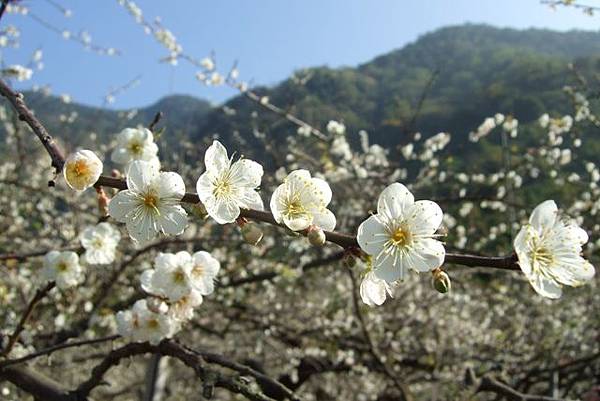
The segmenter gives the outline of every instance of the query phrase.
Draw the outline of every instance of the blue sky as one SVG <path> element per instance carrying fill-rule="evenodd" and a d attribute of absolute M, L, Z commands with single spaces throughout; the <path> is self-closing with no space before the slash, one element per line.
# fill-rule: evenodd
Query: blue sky
<path fill-rule="evenodd" d="M 562 8 L 555 11 L 535 0 L 423 0 L 417 1 L 383 0 L 137 0 L 149 21 L 160 15 L 163 24 L 175 34 L 186 53 L 200 58 L 215 51 L 218 66 L 226 70 L 237 59 L 242 78 L 263 85 L 275 84 L 289 76 L 293 71 L 304 67 L 326 65 L 333 67 L 357 65 L 415 40 L 422 34 L 443 26 L 472 22 L 519 28 L 540 27 L 562 30 L 576 29 L 599 30 L 600 17 L 588 17 L 580 11 Z M 52 0 L 72 10 L 72 17 L 66 18 L 47 0 L 23 0 L 34 13 L 55 26 L 77 32 L 84 29 L 90 33 L 95 44 L 116 47 L 124 53 L 120 56 L 102 56 L 83 50 L 82 45 L 62 39 L 29 16 L 5 15 L 0 24 L 14 24 L 22 30 L 21 49 L 6 49 L 2 55 L 6 64 L 25 63 L 35 48 L 42 47 L 44 54 L 44 69 L 36 73 L 33 80 L 34 84 L 50 84 L 54 94 L 69 93 L 75 101 L 92 105 L 100 105 L 109 88 L 122 85 L 139 75 L 141 82 L 118 97 L 112 107 L 123 108 L 149 105 L 165 95 L 180 93 L 190 94 L 218 103 L 236 94 L 231 88 L 207 88 L 194 80 L 195 69 L 184 63 L 176 67 L 157 62 L 166 53 L 133 19 L 115 0 Z"/>

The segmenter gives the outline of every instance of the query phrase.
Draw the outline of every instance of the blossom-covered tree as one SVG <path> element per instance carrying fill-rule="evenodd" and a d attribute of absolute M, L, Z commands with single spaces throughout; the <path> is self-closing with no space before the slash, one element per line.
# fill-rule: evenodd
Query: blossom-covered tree
<path fill-rule="evenodd" d="M 0 304 L 0 390 L 7 399 L 61 400 L 157 399 L 182 399 L 319 400 L 342 399 L 371 400 L 468 399 L 550 400 L 595 397 L 600 369 L 598 296 L 594 264 L 599 260 L 600 165 L 580 151 L 600 127 L 594 108 L 594 93 L 583 77 L 564 90 L 573 107 L 572 115 L 542 114 L 530 124 L 500 112 L 488 117 L 468 135 L 470 145 L 497 157 L 487 170 L 455 160 L 461 156 L 451 134 L 410 132 L 396 150 L 372 143 L 367 131 L 353 132 L 345 121 L 331 115 L 321 126 L 280 107 L 242 80 L 236 66 L 227 73 L 218 70 L 215 55 L 199 58 L 188 55 L 173 33 L 158 21 L 149 23 L 140 7 L 130 0 L 117 0 L 141 27 L 165 48 L 167 63 L 188 62 L 197 69 L 196 78 L 205 85 L 229 85 L 251 102 L 253 108 L 280 118 L 289 131 L 282 147 L 271 145 L 268 133 L 252 130 L 259 150 L 239 148 L 236 142 L 208 135 L 200 142 L 181 138 L 182 153 L 164 151 L 160 113 L 145 126 L 135 126 L 125 117 L 119 131 L 93 137 L 86 149 L 72 149 L 69 138 L 52 131 L 10 82 L 31 79 L 33 66 L 10 65 L 2 70 L 0 93 L 6 100 L 0 112 L 10 154 L 0 164 L 0 196 L 2 200 Z M 104 55 L 116 54 L 66 30 L 62 35 Z M 0 14 L 28 11 L 26 2 L 2 1 Z M 18 37 L 7 30 L 0 34 L 8 42 Z M 252 158 L 229 156 L 250 153 Z M 529 184 L 537 193 L 523 191 Z"/>

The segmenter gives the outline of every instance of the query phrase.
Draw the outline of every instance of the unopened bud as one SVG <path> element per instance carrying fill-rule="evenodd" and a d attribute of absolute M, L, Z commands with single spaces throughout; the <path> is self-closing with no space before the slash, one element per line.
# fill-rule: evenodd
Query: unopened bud
<path fill-rule="evenodd" d="M 98 206 L 100 214 L 104 217 L 109 215 L 108 211 L 108 207 L 109 199 L 106 193 L 102 187 L 97 187 L 96 189 L 98 202 Z"/>
<path fill-rule="evenodd" d="M 191 207 L 191 213 L 195 216 L 201 219 L 205 219 L 208 215 L 207 211 L 204 205 L 200 202 L 198 202 Z"/>
<path fill-rule="evenodd" d="M 324 232 L 320 227 L 314 226 L 310 226 L 312 227 L 309 227 L 307 236 L 311 245 L 319 247 L 324 245 L 326 241 L 326 237 Z"/>
<path fill-rule="evenodd" d="M 255 224 L 250 223 L 246 223 L 241 226 L 241 232 L 245 242 L 252 245 L 257 246 L 263 237 L 263 233 L 261 229 Z"/>
<path fill-rule="evenodd" d="M 451 287 L 451 283 L 450 278 L 447 273 L 438 268 L 432 272 L 432 285 L 434 289 L 440 293 L 446 293 L 450 291 Z"/>

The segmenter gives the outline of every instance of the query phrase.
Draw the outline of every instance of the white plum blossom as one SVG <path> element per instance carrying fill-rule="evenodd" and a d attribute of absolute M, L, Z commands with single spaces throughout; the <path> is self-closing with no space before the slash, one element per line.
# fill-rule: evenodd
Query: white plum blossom
<path fill-rule="evenodd" d="M 102 172 L 103 168 L 103 164 L 102 162 L 95 153 L 89 150 L 80 150 L 68 156 L 63 167 L 63 175 L 68 186 L 73 189 L 80 191 L 82 191 L 92 186 L 96 183 Z"/>
<path fill-rule="evenodd" d="M 388 294 L 391 298 L 393 295 L 392 290 L 389 284 L 384 280 L 378 278 L 373 271 L 369 271 L 364 276 L 360 286 L 360 295 L 363 302 L 369 306 L 381 306 L 385 301 Z"/>
<path fill-rule="evenodd" d="M 193 254 L 191 258 L 192 266 L 191 272 L 192 286 L 202 295 L 209 295 L 213 293 L 214 289 L 214 281 L 220 269 L 220 264 L 218 260 L 214 258 L 211 254 L 205 251 L 200 251 Z"/>
<path fill-rule="evenodd" d="M 179 322 L 184 322 L 189 320 L 193 318 L 195 310 L 195 308 L 202 304 L 203 300 L 202 294 L 196 290 L 192 290 L 189 294 L 181 298 L 176 302 L 170 304 L 168 311 L 169 316 Z"/>
<path fill-rule="evenodd" d="M 445 250 L 443 244 L 435 238 L 435 233 L 440 226 L 443 218 L 443 214 L 439 206 L 434 202 L 426 200 L 416 201 L 410 191 L 403 185 L 395 182 L 383 190 L 378 201 L 377 214 L 371 216 L 359 226 L 357 240 L 362 250 L 373 257 L 373 267 L 375 276 L 390 283 L 404 278 L 407 268 L 419 272 L 431 271 L 442 265 L 445 257 Z"/>
<path fill-rule="evenodd" d="M 327 131 L 332 134 L 337 135 L 342 135 L 346 132 L 346 128 L 344 124 L 334 120 L 330 120 L 327 125 Z"/>
<path fill-rule="evenodd" d="M 175 254 L 169 253 L 161 253 L 155 258 L 154 265 L 154 269 L 147 270 L 142 274 L 141 279 L 142 289 L 148 293 L 157 296 L 167 299 L 172 302 L 178 301 L 185 296 L 189 295 L 192 290 L 191 279 L 191 271 L 192 267 L 190 253 L 182 251 Z"/>
<path fill-rule="evenodd" d="M 205 207 L 209 216 L 220 224 L 232 223 L 240 216 L 240 208 L 264 210 L 263 202 L 259 194 L 256 190 L 260 185 L 263 174 L 263 169 L 261 165 L 254 161 L 243 158 L 235 162 L 228 158 L 226 149 L 220 142 L 215 140 L 207 150 L 204 159 L 206 170 L 198 179 L 196 186 L 200 200 Z"/>
<path fill-rule="evenodd" d="M 200 61 L 200 65 L 206 70 L 210 71 L 214 69 L 215 68 L 215 64 L 212 58 L 210 57 L 205 57 Z"/>
<path fill-rule="evenodd" d="M 45 255 L 41 274 L 44 279 L 48 281 L 55 281 L 57 288 L 64 289 L 78 285 L 84 280 L 84 269 L 79 263 L 79 256 L 74 251 L 66 251 L 62 252 L 58 251 L 51 251 Z"/>
<path fill-rule="evenodd" d="M 80 236 L 80 241 L 85 251 L 83 257 L 86 263 L 93 264 L 109 264 L 113 262 L 115 258 L 116 249 L 121 237 L 120 233 L 116 227 L 106 222 L 102 222 L 95 226 L 90 226 L 83 230 Z"/>
<path fill-rule="evenodd" d="M 183 233 L 188 221 L 187 214 L 180 204 L 185 192 L 185 185 L 181 176 L 173 172 L 159 172 L 157 167 L 149 162 L 137 160 L 131 163 L 127 176 L 127 190 L 123 190 L 113 197 L 108 206 L 109 214 L 119 222 L 125 222 L 129 234 L 133 239 L 142 243 L 147 243 L 156 237 L 159 232 L 170 235 L 178 235 Z"/>
<path fill-rule="evenodd" d="M 111 160 L 116 163 L 126 165 L 135 160 L 139 160 L 150 161 L 154 163 L 158 163 L 158 156 L 157 158 L 158 147 L 154 141 L 153 133 L 148 129 L 140 127 L 141 128 L 126 128 L 117 135 L 117 145 L 111 155 Z"/>
<path fill-rule="evenodd" d="M 176 302 L 181 300 L 182 298 L 190 296 L 192 292 L 197 292 L 198 295 L 210 295 L 214 290 L 214 280 L 220 268 L 220 263 L 207 252 L 203 251 L 197 252 L 192 255 L 185 251 L 181 251 L 175 254 L 169 253 L 161 253 L 155 259 L 155 269 L 147 270 L 141 276 L 142 287 L 147 293 L 167 299 L 171 302 Z"/>
<path fill-rule="evenodd" d="M 556 299 L 562 295 L 562 285 L 578 286 L 591 279 L 595 273 L 594 267 L 581 256 L 582 247 L 588 240 L 588 234 L 574 222 L 560 215 L 556 203 L 551 200 L 547 200 L 536 207 L 529 218 L 529 223 L 523 226 L 514 241 L 514 245 L 519 261 L 519 266 L 537 293 L 545 297 Z"/>
<path fill-rule="evenodd" d="M 284 224 L 293 231 L 299 231 L 315 226 L 327 231 L 331 231 L 335 228 L 336 222 L 335 215 L 327 208 L 332 198 L 332 192 L 327 182 L 323 179 L 312 177 L 309 171 L 303 169 L 293 171 L 285 178 L 283 183 L 276 189 L 271 198 L 270 207 L 276 222 Z"/>
<path fill-rule="evenodd" d="M 167 314 L 159 313 L 149 309 L 147 301 L 145 300 L 138 300 L 130 310 L 122 311 L 118 312 L 116 316 L 117 329 L 119 334 L 136 342 L 143 342 L 147 341 L 154 345 L 158 344 L 163 339 L 171 337 L 177 329 L 177 324 L 172 317 Z"/>
<path fill-rule="evenodd" d="M 14 78 L 18 81 L 23 82 L 21 81 L 26 81 L 31 79 L 33 73 L 32 69 L 25 67 L 21 65 L 10 65 L 2 71 L 6 76 Z"/>

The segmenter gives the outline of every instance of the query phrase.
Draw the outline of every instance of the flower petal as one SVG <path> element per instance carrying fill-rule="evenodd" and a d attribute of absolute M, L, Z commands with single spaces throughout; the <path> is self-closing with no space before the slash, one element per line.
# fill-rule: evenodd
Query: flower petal
<path fill-rule="evenodd" d="M 359 226 L 357 236 L 357 240 L 360 247 L 363 251 L 370 255 L 377 256 L 381 251 L 385 243 L 390 239 L 384 225 L 377 215 L 372 215 Z"/>
<path fill-rule="evenodd" d="M 399 280 L 403 280 L 407 269 L 401 257 L 398 260 L 394 261 L 394 257 L 388 253 L 383 253 L 373 260 L 374 273 L 376 277 L 390 283 Z"/>
<path fill-rule="evenodd" d="M 318 178 L 312 178 L 312 183 L 319 192 L 320 194 L 319 196 L 324 204 L 324 206 L 326 206 L 331 202 L 332 196 L 332 191 L 329 185 L 325 180 Z"/>
<path fill-rule="evenodd" d="M 253 188 L 257 188 L 261 183 L 262 177 L 264 173 L 263 168 L 260 164 L 254 161 L 246 159 L 241 159 L 231 165 L 231 176 L 237 185 Z"/>
<path fill-rule="evenodd" d="M 441 242 L 431 238 L 418 239 L 413 244 L 413 249 L 407 253 L 404 259 L 406 266 L 418 272 L 426 272 L 431 271 L 439 267 L 444 263 L 445 251 L 443 244 Z"/>
<path fill-rule="evenodd" d="M 109 202 L 108 207 L 109 214 L 119 222 L 125 222 L 127 215 L 140 205 L 140 201 L 137 195 L 133 191 L 129 190 L 124 190 L 116 194 Z"/>
<path fill-rule="evenodd" d="M 187 226 L 188 219 L 187 214 L 183 208 L 179 205 L 164 205 L 159 208 L 160 213 L 157 219 L 163 233 L 170 235 L 181 235 Z"/>
<path fill-rule="evenodd" d="M 227 200 L 217 199 L 212 207 L 206 204 L 207 212 L 218 224 L 223 224 L 232 223 L 236 220 L 240 213 L 240 209 L 238 205 L 233 201 Z"/>
<path fill-rule="evenodd" d="M 379 197 L 377 210 L 379 214 L 383 215 L 390 219 L 395 219 L 399 217 L 405 216 L 414 203 L 414 197 L 410 191 L 402 184 L 398 183 L 393 183 L 383 190 Z"/>
<path fill-rule="evenodd" d="M 283 216 L 283 222 L 290 230 L 294 231 L 298 231 L 303 230 L 309 227 L 312 223 L 312 216 L 308 214 L 302 214 L 290 219 L 287 214 Z"/>
<path fill-rule="evenodd" d="M 360 285 L 360 295 L 364 303 L 370 306 L 377 306 L 381 305 L 385 302 L 387 293 L 386 285 L 385 281 L 377 278 L 372 272 L 368 272 L 365 276 Z"/>
<path fill-rule="evenodd" d="M 541 295 L 548 298 L 555 299 L 560 298 L 562 294 L 562 290 L 560 285 L 554 281 L 548 278 L 541 274 L 535 274 L 528 277 L 529 282 L 533 287 L 536 292 Z"/>
<path fill-rule="evenodd" d="M 410 226 L 411 233 L 414 235 L 424 235 L 429 236 L 434 234 L 441 225 L 443 217 L 443 212 L 437 203 L 427 200 L 421 200 L 415 202 L 413 206 L 406 212 L 410 214 L 407 219 Z"/>
<path fill-rule="evenodd" d="M 545 229 L 550 229 L 554 224 L 556 220 L 558 213 L 558 208 L 556 204 L 553 200 L 547 200 L 542 203 L 535 208 L 532 213 L 529 220 L 530 224 L 540 233 Z"/>
<path fill-rule="evenodd" d="M 159 172 L 153 164 L 142 160 L 134 160 L 129 166 L 127 174 L 127 181 L 128 189 L 137 192 L 143 191 L 146 188 L 158 178 Z"/>
<path fill-rule="evenodd" d="M 524 226 L 523 226 L 515 238 L 514 243 L 514 248 L 518 258 L 519 265 L 521 269 L 525 275 L 530 275 L 532 268 L 528 250 L 529 248 L 528 242 L 530 237 L 533 233 L 533 228 L 529 224 Z"/>
<path fill-rule="evenodd" d="M 336 217 L 332 212 L 327 209 L 323 209 L 313 213 L 313 220 L 312 224 L 317 226 L 326 231 L 333 231 L 335 227 L 336 223 Z"/>
<path fill-rule="evenodd" d="M 212 145 L 206 150 L 205 156 L 204 163 L 205 161 L 206 170 L 212 173 L 217 174 L 230 167 L 230 161 L 228 157 L 227 152 L 224 146 L 218 141 L 214 140 Z"/>
<path fill-rule="evenodd" d="M 158 176 L 158 184 L 157 188 L 158 192 L 158 196 L 163 199 L 166 198 L 171 198 L 181 200 L 185 194 L 185 185 L 181 176 L 174 172 L 161 172 Z"/>

